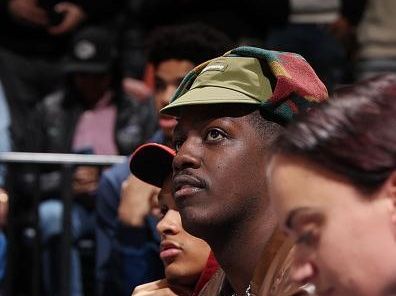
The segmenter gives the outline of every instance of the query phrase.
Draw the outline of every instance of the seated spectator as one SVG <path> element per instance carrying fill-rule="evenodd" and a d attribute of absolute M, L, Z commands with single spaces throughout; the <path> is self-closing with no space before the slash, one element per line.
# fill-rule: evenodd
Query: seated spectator
<path fill-rule="evenodd" d="M 151 80 L 147 79 L 146 73 L 151 71 L 151 67 L 145 68 L 144 42 L 146 37 L 155 29 L 163 26 L 176 25 L 181 26 L 194 22 L 201 22 L 224 33 L 236 43 L 250 44 L 254 40 L 258 42 L 263 39 L 267 21 L 271 18 L 279 19 L 278 15 L 274 15 L 274 3 L 278 4 L 279 0 L 264 1 L 256 0 L 249 0 L 242 5 L 236 0 L 228 0 L 226 5 L 222 2 L 216 2 L 209 0 L 202 0 L 198 1 L 192 0 L 168 0 L 164 1 L 154 0 L 137 1 L 133 0 L 125 0 L 121 18 L 122 30 L 121 50 L 125 89 L 136 97 L 144 99 L 151 92 L 142 79 L 151 87 Z"/>
<path fill-rule="evenodd" d="M 269 192 L 283 229 L 296 242 L 295 257 L 291 271 L 291 278 L 298 283 L 310 282 L 314 284 L 318 295 L 357 296 L 396 295 L 396 133 L 395 101 L 396 93 L 396 75 L 388 74 L 365 80 L 341 91 L 335 99 L 311 111 L 290 126 L 276 142 L 273 148 L 268 174 Z"/>
<path fill-rule="evenodd" d="M 116 166 L 103 174 L 98 188 L 96 236 L 97 240 L 96 261 L 96 275 L 98 296 L 117 292 L 121 295 L 129 295 L 135 286 L 155 280 L 163 277 L 163 267 L 159 257 L 159 239 L 155 229 L 156 220 L 150 213 L 149 206 L 136 207 L 136 204 L 148 204 L 153 192 L 153 186 L 149 186 L 133 176 L 129 178 L 129 162 Z M 148 41 L 148 61 L 153 65 L 155 78 L 154 103 L 157 112 L 169 103 L 170 98 L 185 75 L 194 67 L 206 59 L 211 58 L 228 50 L 231 43 L 225 35 L 209 27 L 198 24 L 190 24 L 182 26 L 172 26 L 160 28 L 151 35 Z M 176 122 L 174 118 L 168 116 L 160 115 L 158 119 L 159 128 L 150 141 L 170 146 L 173 127 Z M 128 179 L 128 189 L 121 194 L 121 184 Z M 135 260 L 145 265 L 137 273 L 134 268 L 137 264 Z M 137 253 L 143 254 L 138 258 Z"/>
<path fill-rule="evenodd" d="M 120 92 L 115 72 L 115 63 L 117 56 L 116 43 L 111 32 L 97 27 L 89 27 L 79 32 L 75 37 L 64 66 L 67 77 L 64 88 L 44 99 L 44 103 L 38 107 L 37 120 L 41 129 L 37 141 L 37 150 L 41 152 L 72 153 L 70 152 L 102 154 L 107 155 L 126 154 L 145 141 L 154 132 L 155 122 L 151 105 L 140 105 Z M 43 183 L 46 187 L 42 188 L 48 200 L 42 202 L 39 208 L 40 227 L 44 252 L 43 257 L 44 287 L 48 295 L 58 295 L 57 277 L 60 268 L 56 264 L 56 250 L 59 243 L 59 236 L 62 232 L 62 218 L 63 206 L 59 198 L 60 182 L 60 175 L 50 170 L 42 175 L 42 179 L 47 178 Z M 74 243 L 80 238 L 89 234 L 94 234 L 94 212 L 93 208 L 100 174 L 99 168 L 94 167 L 77 167 L 73 177 L 73 192 L 75 197 L 73 205 L 71 221 Z M 78 251 L 73 247 L 71 254 L 71 295 L 83 295 L 81 283 L 81 274 Z"/>
<path fill-rule="evenodd" d="M 173 137 L 174 146 L 177 151 L 173 161 L 173 186 L 175 202 L 179 210 L 184 228 L 190 233 L 206 241 L 210 246 L 222 270 L 215 274 L 200 293 L 206 295 L 303 295 L 305 287 L 298 285 L 291 285 L 288 278 L 292 246 L 283 236 L 277 226 L 277 220 L 269 199 L 266 181 L 267 151 L 270 144 L 297 113 L 309 106 L 327 100 L 327 90 L 308 63 L 300 56 L 293 53 L 270 51 L 253 47 L 238 47 L 217 58 L 209 60 L 193 70 L 187 75 L 172 98 L 172 102 L 162 109 L 160 113 L 177 116 Z"/>
<path fill-rule="evenodd" d="M 5 233 L 5 229 L 7 221 L 8 209 L 8 194 L 5 189 L 6 169 L 5 165 L 3 163 L 0 167 L 0 295 L 2 295 L 3 285 L 5 277 L 6 266 L 6 262 L 7 238 Z M 10 114 L 8 106 L 8 102 L 0 80 L 0 152 L 7 152 L 11 150 L 10 127 L 11 122 L 10 118 Z"/>
<path fill-rule="evenodd" d="M 363 17 L 357 29 L 358 49 L 355 73 L 357 80 L 368 78 L 380 74 L 390 72 L 396 73 L 396 37 L 394 33 L 396 29 L 396 21 L 394 17 L 396 13 L 396 2 L 391 0 L 366 0 L 367 4 Z"/>
<path fill-rule="evenodd" d="M 351 66 L 348 57 L 347 49 L 350 45 L 354 28 L 358 22 L 363 10 L 365 0 L 354 0 L 356 1 L 342 0 L 314 1 L 307 0 L 286 0 L 278 9 L 284 11 L 287 16 L 287 20 L 283 23 L 273 25 L 269 30 L 266 42 L 266 48 L 299 53 L 306 58 L 326 85 L 331 93 L 338 85 L 352 79 L 348 76 Z"/>
<path fill-rule="evenodd" d="M 165 279 L 142 285 L 135 288 L 133 295 L 137 296 L 144 295 L 149 292 L 155 294 L 168 292 L 168 295 L 197 295 L 206 282 L 214 273 L 217 269 L 218 265 L 214 258 L 210 253 L 210 248 L 206 242 L 187 233 L 183 228 L 181 222 L 180 215 L 177 210 L 172 194 L 172 185 L 171 181 L 172 171 L 172 162 L 176 151 L 166 146 L 154 143 L 150 143 L 140 147 L 133 153 L 130 164 L 132 174 L 143 181 L 157 187 L 162 187 L 158 196 L 158 200 L 160 211 L 160 218 L 157 225 L 157 229 L 161 237 L 161 242 L 160 255 L 165 267 Z"/>
<path fill-rule="evenodd" d="M 118 2 L 102 0 L 91 1 L 71 0 L 10 0 L 0 2 L 0 59 L 2 63 L 8 66 L 18 86 L 14 91 L 17 97 L 24 102 L 28 101 L 33 104 L 37 103 L 56 88 L 62 81 L 61 61 L 67 51 L 67 46 L 73 35 L 83 25 L 101 24 L 115 17 L 115 13 L 119 10 Z"/>

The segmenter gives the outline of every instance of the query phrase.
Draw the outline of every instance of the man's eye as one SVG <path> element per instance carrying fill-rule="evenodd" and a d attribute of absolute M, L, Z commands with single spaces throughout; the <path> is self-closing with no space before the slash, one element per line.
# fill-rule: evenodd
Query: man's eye
<path fill-rule="evenodd" d="M 206 138 L 208 139 L 206 140 L 212 141 L 216 141 L 221 139 L 224 138 L 224 134 L 220 131 L 216 129 L 213 129 L 209 131 Z"/>
<path fill-rule="evenodd" d="M 178 152 L 180 149 L 183 143 L 181 142 L 183 141 L 175 141 L 173 144 L 173 146 L 176 152 Z"/>

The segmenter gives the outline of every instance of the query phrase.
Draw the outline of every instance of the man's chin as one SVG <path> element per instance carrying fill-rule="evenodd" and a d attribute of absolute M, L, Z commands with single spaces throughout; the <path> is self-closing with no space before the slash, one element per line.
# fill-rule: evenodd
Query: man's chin
<path fill-rule="evenodd" d="M 204 210 L 199 210 L 194 207 L 186 206 L 179 210 L 181 216 L 183 228 L 190 234 L 201 239 L 205 240 L 210 233 L 214 226 L 211 219 Z"/>

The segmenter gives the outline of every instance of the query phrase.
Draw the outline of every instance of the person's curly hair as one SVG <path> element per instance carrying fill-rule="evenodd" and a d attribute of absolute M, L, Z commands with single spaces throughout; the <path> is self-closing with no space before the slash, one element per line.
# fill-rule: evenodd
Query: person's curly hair
<path fill-rule="evenodd" d="M 192 23 L 190 24 L 159 27 L 153 31 L 147 39 L 146 46 L 148 61 L 156 67 L 162 62 L 170 59 L 185 60 L 191 61 L 195 66 L 203 62 L 221 55 L 232 48 L 233 44 L 229 38 L 223 33 L 209 26 L 199 23 Z"/>

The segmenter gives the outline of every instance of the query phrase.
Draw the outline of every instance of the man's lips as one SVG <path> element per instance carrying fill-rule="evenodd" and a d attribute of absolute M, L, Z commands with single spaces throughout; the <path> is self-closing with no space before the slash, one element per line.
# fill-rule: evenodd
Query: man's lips
<path fill-rule="evenodd" d="M 186 197 L 192 195 L 205 188 L 205 182 L 204 182 L 199 178 L 190 174 L 179 174 L 174 177 L 173 181 L 174 195 L 175 199 Z"/>
<path fill-rule="evenodd" d="M 160 247 L 160 258 L 167 264 L 171 263 L 182 251 L 181 247 L 176 243 L 167 241 L 162 241 Z"/>

